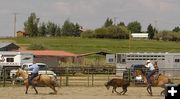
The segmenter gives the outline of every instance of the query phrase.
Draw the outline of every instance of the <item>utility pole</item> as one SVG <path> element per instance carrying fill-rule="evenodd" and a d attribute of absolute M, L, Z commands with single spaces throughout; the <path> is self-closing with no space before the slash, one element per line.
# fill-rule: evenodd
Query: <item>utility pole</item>
<path fill-rule="evenodd" d="M 17 13 L 14 13 L 14 37 L 16 37 L 16 17 Z"/>
<path fill-rule="evenodd" d="M 157 25 L 158 21 L 157 20 L 153 21 L 155 22 L 155 27 L 158 32 L 158 26 Z"/>

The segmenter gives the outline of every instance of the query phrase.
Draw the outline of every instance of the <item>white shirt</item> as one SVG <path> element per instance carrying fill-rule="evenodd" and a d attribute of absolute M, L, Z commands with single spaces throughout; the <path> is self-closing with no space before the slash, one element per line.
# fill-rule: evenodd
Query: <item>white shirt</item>
<path fill-rule="evenodd" d="M 155 69 L 152 63 L 147 63 L 149 64 L 145 65 L 147 68 L 150 68 L 148 69 L 152 71 L 153 70 L 155 70 Z"/>

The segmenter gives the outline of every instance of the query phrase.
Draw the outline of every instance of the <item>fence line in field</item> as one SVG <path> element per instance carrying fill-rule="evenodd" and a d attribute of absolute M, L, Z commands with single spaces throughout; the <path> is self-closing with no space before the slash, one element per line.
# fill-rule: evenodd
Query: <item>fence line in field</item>
<path fill-rule="evenodd" d="M 121 68 L 111 67 L 63 67 L 63 70 L 62 68 L 58 69 L 56 67 L 56 71 L 53 71 L 59 76 L 57 76 L 59 84 L 62 86 L 101 86 L 105 84 L 108 81 L 113 78 L 123 78 L 123 75 L 116 75 L 116 73 L 117 71 L 123 74 L 124 71 L 129 69 L 125 68 Z M 180 68 L 161 68 L 158 70 L 160 70 L 159 72 L 166 75 L 172 79 L 173 80 L 178 80 L 179 83 L 180 72 Z M 2 86 L 4 87 L 10 84 L 11 84 L 11 79 L 6 79 L 6 67 L 0 77 L 0 86 Z M 132 77 L 131 72 L 127 72 L 129 73 L 127 77 L 129 78 L 127 79 L 135 79 L 133 78 Z M 132 83 L 134 83 L 133 81 Z"/>
<path fill-rule="evenodd" d="M 103 84 L 113 78 L 124 78 L 123 72 L 128 69 L 124 68 L 117 68 L 101 69 L 105 71 L 103 72 L 101 71 L 97 72 L 90 71 L 92 70 L 97 71 L 95 67 L 95 69 L 89 68 L 88 67 L 88 72 L 85 73 L 87 74 L 81 73 L 84 71 L 76 71 L 76 73 L 74 73 L 71 71 L 73 70 L 68 68 L 68 69 L 64 75 L 60 75 L 59 80 L 61 86 L 75 86 L 79 85 L 92 86 L 105 85 Z M 179 83 L 180 77 L 180 68 L 160 68 L 159 72 L 162 74 L 166 75 L 167 76 L 171 79 L 174 80 L 178 80 Z M 135 85 L 136 82 L 135 81 L 133 75 L 131 75 L 131 72 L 127 72 L 130 73 L 126 76 L 128 77 L 127 80 L 132 80 L 132 83 Z M 123 73 L 121 74 L 123 75 L 119 74 L 121 75 L 116 75 L 116 71 Z M 68 71 L 69 69 L 71 73 L 68 73 Z M 107 69 L 107 73 L 106 71 Z"/>

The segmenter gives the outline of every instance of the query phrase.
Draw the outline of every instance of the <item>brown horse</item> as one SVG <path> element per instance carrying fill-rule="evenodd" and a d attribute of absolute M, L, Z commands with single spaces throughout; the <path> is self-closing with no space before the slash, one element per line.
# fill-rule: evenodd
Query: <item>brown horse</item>
<path fill-rule="evenodd" d="M 34 86 L 33 87 L 37 95 L 38 93 L 38 92 L 36 88 L 37 85 L 45 85 L 51 88 L 54 92 L 55 93 L 49 93 L 52 94 L 57 94 L 57 90 L 55 88 L 57 85 L 57 81 L 55 77 L 53 77 L 46 75 L 40 75 L 36 77 L 32 80 L 33 85 L 36 85 Z M 20 69 L 17 69 L 16 76 L 17 77 L 22 77 L 24 81 L 24 85 L 25 83 L 26 89 L 25 94 L 29 93 L 28 92 L 29 85 L 28 80 L 28 72 L 24 70 Z"/>
<path fill-rule="evenodd" d="M 165 94 L 165 84 L 172 84 L 171 80 L 166 76 L 161 74 L 157 74 L 156 77 L 152 76 L 150 77 L 151 81 L 151 84 L 148 84 L 147 81 L 146 74 L 144 70 L 140 69 L 139 69 L 135 71 L 135 76 L 141 75 L 143 77 L 144 81 L 147 85 L 147 92 L 152 96 L 153 95 L 152 92 L 152 88 L 150 87 L 155 86 L 156 86 L 164 88 L 164 90 L 162 90 L 160 94 L 163 95 L 161 94 Z"/>
<path fill-rule="evenodd" d="M 105 86 L 108 90 L 109 89 L 111 85 L 113 87 L 112 92 L 113 94 L 114 92 L 114 91 L 118 94 L 122 95 L 120 94 L 124 95 L 127 91 L 127 87 L 130 85 L 129 81 L 126 81 L 122 79 L 118 79 L 114 78 L 115 79 L 112 79 L 105 84 Z M 122 87 L 123 91 L 121 92 L 120 93 L 116 91 L 117 86 L 118 87 Z"/>

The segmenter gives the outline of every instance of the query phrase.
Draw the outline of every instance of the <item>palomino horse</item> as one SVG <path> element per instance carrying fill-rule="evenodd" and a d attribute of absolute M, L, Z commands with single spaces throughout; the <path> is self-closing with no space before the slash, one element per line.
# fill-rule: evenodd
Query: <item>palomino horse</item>
<path fill-rule="evenodd" d="M 172 84 L 171 80 L 166 76 L 161 74 L 158 74 L 157 77 L 151 76 L 150 80 L 151 78 L 151 84 L 147 83 L 147 80 L 145 71 L 143 69 L 139 69 L 135 71 L 135 76 L 141 75 L 142 76 L 144 80 L 147 85 L 147 92 L 152 96 L 153 95 L 152 92 L 152 88 L 150 87 L 155 86 L 156 86 L 164 88 L 164 90 L 162 90 L 160 94 L 163 95 L 161 94 L 165 94 L 165 84 Z"/>
<path fill-rule="evenodd" d="M 50 94 L 57 94 L 57 89 L 56 91 L 55 87 L 57 84 L 56 78 L 54 77 L 53 77 L 46 75 L 40 75 L 36 77 L 32 80 L 32 83 L 35 85 L 45 85 L 51 88 L 51 89 L 55 92 Z M 28 72 L 24 70 L 20 69 L 18 69 L 16 73 L 16 77 L 22 77 L 24 81 L 24 83 L 26 87 L 25 95 L 26 94 L 28 93 L 29 84 L 28 81 Z M 38 92 L 35 86 L 33 86 L 33 87 L 36 92 L 37 95 L 38 93 Z"/>

